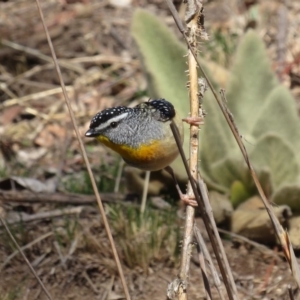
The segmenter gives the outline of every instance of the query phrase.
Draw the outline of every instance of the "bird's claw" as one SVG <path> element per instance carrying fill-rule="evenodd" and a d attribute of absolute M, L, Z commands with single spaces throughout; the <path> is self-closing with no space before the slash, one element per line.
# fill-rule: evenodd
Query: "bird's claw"
<path fill-rule="evenodd" d="M 197 207 L 198 205 L 197 200 L 196 202 L 195 197 L 190 196 L 186 194 L 182 194 L 181 192 L 180 197 L 180 199 L 187 205 L 194 206 L 192 207 Z"/>
<path fill-rule="evenodd" d="M 187 117 L 183 119 L 182 120 L 187 123 L 191 125 L 200 126 L 198 125 L 203 125 L 204 123 L 204 122 L 203 118 L 198 116 L 199 117 L 193 117 L 189 116 L 191 117 Z"/>

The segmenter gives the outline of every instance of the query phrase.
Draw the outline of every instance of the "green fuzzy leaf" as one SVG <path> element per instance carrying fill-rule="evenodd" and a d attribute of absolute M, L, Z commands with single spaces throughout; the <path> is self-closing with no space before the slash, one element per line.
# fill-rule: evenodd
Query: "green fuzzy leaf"
<path fill-rule="evenodd" d="M 293 211 L 297 213 L 300 213 L 300 185 L 285 185 L 275 192 L 272 198 L 272 201 L 278 205 L 282 205 L 284 204 L 289 206 L 292 210 Z"/>
<path fill-rule="evenodd" d="M 269 59 L 262 40 L 258 36 L 254 31 L 248 31 L 238 46 L 234 65 L 231 71 L 231 77 L 228 84 L 227 91 L 228 106 L 233 114 L 237 125 L 240 130 L 241 134 L 247 133 L 253 126 L 256 122 L 258 115 L 258 111 L 262 106 L 267 96 L 275 87 L 278 83 L 274 74 L 272 71 Z"/>
<path fill-rule="evenodd" d="M 207 115 L 205 119 L 205 124 L 201 130 L 200 135 L 200 142 L 201 140 L 200 147 L 201 166 L 208 174 L 212 164 L 222 160 L 233 152 L 233 148 L 237 150 L 237 147 L 230 130 L 218 106 L 211 93 L 209 93 L 205 99 L 204 108 Z"/>
<path fill-rule="evenodd" d="M 132 25 L 132 34 L 139 48 L 141 54 L 144 67 L 148 78 L 149 90 L 150 96 L 154 98 L 161 97 L 165 98 L 173 104 L 181 115 L 182 118 L 188 115 L 189 109 L 188 91 L 186 85 L 188 79 L 186 74 L 187 66 L 185 55 L 186 51 L 184 46 L 166 26 L 153 15 L 148 12 L 138 8 L 134 13 Z M 179 180 L 185 180 L 187 176 L 182 163 L 181 158 L 177 158 L 172 166 Z M 185 153 L 188 153 L 189 146 L 188 141 L 189 132 L 187 126 L 185 126 L 184 135 L 185 135 L 184 148 Z"/>
<path fill-rule="evenodd" d="M 158 18 L 146 11 L 138 8 L 134 13 L 132 25 L 132 33 L 141 53 L 144 66 L 148 76 L 151 96 L 158 97 L 163 97 L 174 104 L 181 112 L 184 117 L 189 112 L 188 104 L 188 92 L 186 88 L 187 77 L 186 73 L 187 67 L 186 59 L 184 56 L 187 52 L 184 46 L 166 26 Z"/>
<path fill-rule="evenodd" d="M 299 172 L 299 168 L 294 150 L 281 136 L 273 134 L 267 134 L 259 139 L 253 150 L 250 154 L 250 158 L 256 170 L 269 169 L 271 176 L 271 180 L 273 189 L 276 190 L 281 186 L 286 183 L 294 183 L 297 179 Z"/>
<path fill-rule="evenodd" d="M 258 118 L 252 130 L 252 134 L 255 138 L 259 138 L 262 136 L 272 132 L 283 138 L 287 142 L 294 147 L 299 149 L 300 143 L 300 124 L 295 101 L 289 90 L 288 90 L 283 86 L 280 85 L 274 89 L 268 96 L 262 107 L 258 111 Z M 300 157 L 300 151 L 296 151 L 298 152 Z"/>
<path fill-rule="evenodd" d="M 189 103 L 188 90 L 186 86 L 188 79 L 186 71 L 188 70 L 187 60 L 186 56 L 187 52 L 186 48 L 168 28 L 156 17 L 150 13 L 141 9 L 137 9 L 134 14 L 131 31 L 134 38 L 139 48 L 141 54 L 144 67 L 148 77 L 149 90 L 150 96 L 154 98 L 158 97 L 162 97 L 173 103 L 177 110 L 183 118 L 189 115 Z M 183 180 L 187 178 L 181 159 L 179 157 L 172 165 L 179 179 Z M 185 126 L 184 134 L 185 139 L 183 147 L 186 154 L 189 150 L 189 127 Z M 204 62 L 201 62 L 205 71 L 209 73 Z M 209 97 L 206 92 L 205 98 Z"/>
<path fill-rule="evenodd" d="M 288 90 L 278 85 L 277 79 L 272 71 L 268 57 L 262 40 L 253 31 L 249 31 L 244 37 L 237 50 L 235 61 L 227 89 L 228 106 L 233 114 L 236 124 L 246 141 L 250 141 L 253 146 L 246 145 L 250 150 L 256 169 L 271 178 L 272 187 L 269 187 L 269 179 L 265 187 L 277 190 L 283 184 L 296 182 L 299 176 L 300 151 L 294 151 L 293 147 L 300 148 L 300 125 L 293 98 Z M 164 24 L 157 18 L 148 12 L 138 9 L 134 14 L 132 26 L 132 33 L 140 51 L 144 67 L 148 77 L 150 97 L 163 97 L 172 102 L 182 117 L 189 115 L 188 92 L 186 88 L 187 78 L 186 48 Z M 252 183 L 243 163 L 238 159 L 239 151 L 226 122 L 212 96 L 211 92 L 205 92 L 204 107 L 207 113 L 205 124 L 201 129 L 200 150 L 201 168 L 205 178 L 211 187 L 221 191 L 228 191 L 232 188 L 232 184 L 237 181 L 241 182 L 247 191 L 252 191 Z M 186 175 L 180 157 L 172 165 L 178 177 L 184 179 Z M 188 126 L 185 126 L 185 135 L 184 150 L 188 154 L 189 146 L 189 133 Z M 204 70 L 208 64 L 202 62 Z"/>
<path fill-rule="evenodd" d="M 250 181 L 249 180 L 249 175 L 248 170 L 245 164 L 241 162 L 241 159 L 238 159 L 234 156 L 228 156 L 221 160 L 216 163 L 212 164 L 210 169 L 212 178 L 217 182 L 221 184 L 226 187 L 227 187 L 228 192 L 234 181 L 239 180 L 245 184 Z"/>

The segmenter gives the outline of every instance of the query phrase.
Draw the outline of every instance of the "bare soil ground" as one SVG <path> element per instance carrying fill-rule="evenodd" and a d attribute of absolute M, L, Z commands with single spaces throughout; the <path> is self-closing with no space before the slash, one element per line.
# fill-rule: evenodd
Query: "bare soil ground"
<path fill-rule="evenodd" d="M 4 169 L 0 177 L 18 176 L 33 177 L 52 184 L 57 192 L 63 190 L 70 177 L 75 178 L 74 185 L 80 193 L 84 192 L 86 182 L 83 175 L 84 166 L 51 60 L 50 52 L 34 1 L 18 0 L 5 2 L 0 1 L 0 34 L 1 38 L 0 57 L 0 167 Z M 177 32 L 164 0 L 132 0 L 130 4 L 123 7 L 114 5 L 109 1 L 86 0 L 78 1 L 42 1 L 42 6 L 54 45 L 82 135 L 88 126 L 90 118 L 99 110 L 114 105 L 125 105 L 137 101 L 146 94 L 146 82 L 136 48 L 130 33 L 130 25 L 132 14 L 137 7 L 142 7 L 158 15 Z M 16 224 L 11 228 L 21 246 L 26 246 L 25 253 L 54 299 L 123 299 L 122 288 L 100 216 L 95 205 L 78 205 L 50 203 L 39 203 L 4 201 L 0 203 L 1 213 L 11 220 L 17 219 L 20 214 L 30 216 L 57 209 L 62 214 L 56 218 L 50 216 Z M 286 6 L 286 20 L 279 16 L 283 9 L 280 0 L 267 4 L 263 1 L 231 1 L 226 5 L 219 1 L 207 1 L 206 6 L 206 25 L 208 33 L 219 30 L 227 34 L 241 36 L 248 26 L 257 26 L 266 43 L 276 72 L 283 83 L 290 87 L 299 104 L 300 92 L 300 77 L 299 73 L 300 49 L 299 19 L 300 3 L 294 2 Z M 280 250 L 276 246 L 266 247 L 255 246 L 243 241 L 224 236 L 224 244 L 241 299 L 289 299 L 288 288 L 297 294 L 296 285 Z M 47 299 L 4 230 L 0 227 L 0 299 Z M 144 271 L 141 267 L 131 268 L 124 263 L 124 269 L 132 299 L 166 299 L 167 284 L 176 278 L 179 268 L 179 260 L 162 253 Z M 92 141 L 85 141 L 92 150 L 88 152 L 97 177 L 102 178 L 103 189 L 109 190 L 115 180 L 114 176 L 118 158 Z M 206 299 L 195 249 L 193 254 L 189 288 L 189 299 Z M 260 28 L 248 15 L 253 2 L 264 17 Z M 286 50 L 282 54 L 278 49 L 278 26 L 287 26 L 289 32 L 282 43 Z M 225 60 L 221 50 L 217 61 L 226 66 L 230 65 L 230 53 Z M 107 201 L 120 201 L 120 196 L 106 196 Z M 99 166 L 104 159 L 107 166 L 99 171 Z M 197 219 L 198 226 L 204 231 L 201 220 Z M 182 226 L 182 219 L 178 218 L 177 225 Z M 208 59 L 214 55 L 204 53 Z M 7 184 L 1 183 L 2 190 Z M 212 294 L 217 295 L 215 287 Z M 67 208 L 76 211 L 67 212 Z"/>

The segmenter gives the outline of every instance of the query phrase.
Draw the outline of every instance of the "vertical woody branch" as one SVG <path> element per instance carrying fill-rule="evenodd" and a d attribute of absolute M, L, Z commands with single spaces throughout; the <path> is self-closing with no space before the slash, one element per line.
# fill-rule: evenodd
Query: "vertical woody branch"
<path fill-rule="evenodd" d="M 186 215 L 181 256 L 180 279 L 183 284 L 180 286 L 178 295 L 180 300 L 187 299 L 186 287 L 188 280 L 190 265 L 190 259 L 192 247 L 193 230 L 194 220 L 195 208 L 191 206 L 187 206 L 186 211 Z M 191 108 L 190 117 L 191 120 L 198 120 L 203 117 L 199 101 L 197 63 L 190 49 L 188 51 L 189 85 L 190 110 Z M 187 34 L 189 42 L 192 47 L 194 52 L 197 52 L 197 39 L 201 33 L 200 21 L 202 17 L 202 4 L 200 0 L 188 1 L 186 14 Z M 198 181 L 198 144 L 199 146 L 198 134 L 199 130 L 198 125 L 191 124 L 190 129 L 190 144 L 189 167 L 192 175 L 195 180 Z M 194 193 L 189 183 L 187 194 L 189 197 L 194 198 Z"/>

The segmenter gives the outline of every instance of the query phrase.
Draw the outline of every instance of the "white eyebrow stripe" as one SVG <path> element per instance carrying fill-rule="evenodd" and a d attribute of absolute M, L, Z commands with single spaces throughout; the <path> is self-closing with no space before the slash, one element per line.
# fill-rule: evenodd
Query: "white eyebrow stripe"
<path fill-rule="evenodd" d="M 103 123 L 93 129 L 97 130 L 101 130 L 107 127 L 113 122 L 117 122 L 127 117 L 128 113 L 129 112 L 126 112 L 122 114 L 111 118 L 104 123 Z"/>

